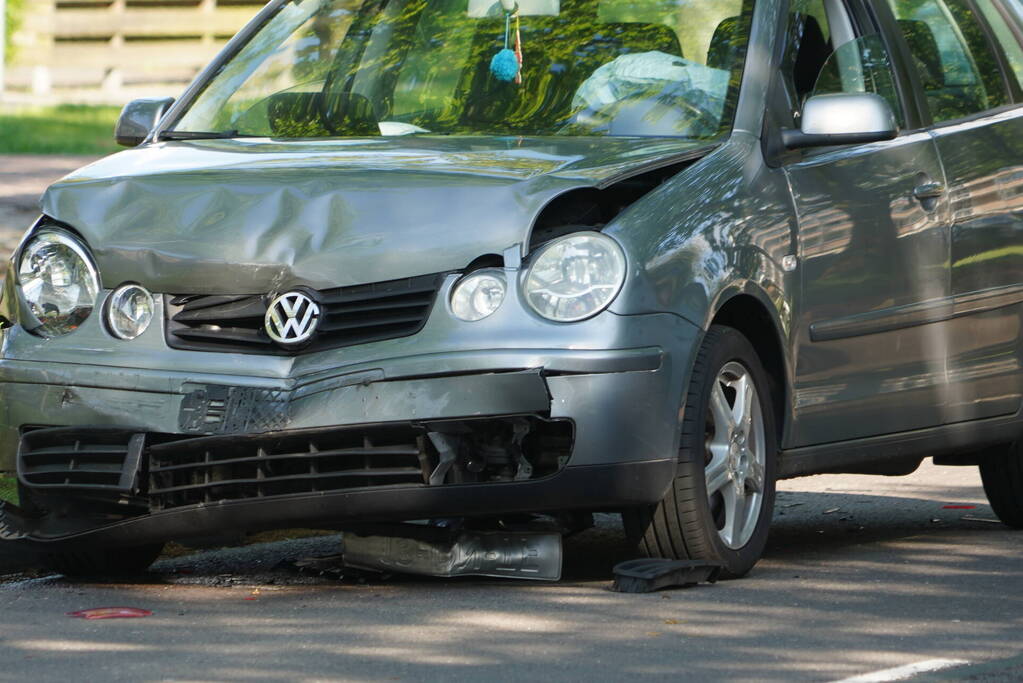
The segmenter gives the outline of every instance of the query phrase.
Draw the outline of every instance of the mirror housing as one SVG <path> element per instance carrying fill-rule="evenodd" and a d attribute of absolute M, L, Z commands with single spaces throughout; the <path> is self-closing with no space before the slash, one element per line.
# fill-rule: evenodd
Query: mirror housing
<path fill-rule="evenodd" d="M 115 129 L 115 139 L 118 144 L 127 147 L 134 147 L 143 143 L 174 103 L 174 98 L 162 98 L 158 99 L 138 99 L 129 103 L 123 108 Z"/>
<path fill-rule="evenodd" d="M 790 149 L 874 142 L 893 139 L 898 135 L 898 127 L 891 108 L 885 99 L 875 93 L 839 93 L 813 96 L 806 101 L 803 111 L 800 130 L 788 129 L 781 130 L 783 146 Z"/>

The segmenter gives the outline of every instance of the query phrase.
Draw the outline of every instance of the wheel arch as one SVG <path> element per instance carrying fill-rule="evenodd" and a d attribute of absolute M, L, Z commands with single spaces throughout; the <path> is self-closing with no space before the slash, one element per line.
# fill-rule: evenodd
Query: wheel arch
<path fill-rule="evenodd" d="M 779 315 L 767 295 L 756 287 L 746 286 L 730 288 L 718 297 L 705 325 L 705 329 L 709 329 L 710 325 L 724 325 L 738 330 L 751 342 L 769 377 L 772 406 L 775 411 L 778 446 L 783 446 L 791 417 L 790 403 L 791 391 L 789 364 Z"/>

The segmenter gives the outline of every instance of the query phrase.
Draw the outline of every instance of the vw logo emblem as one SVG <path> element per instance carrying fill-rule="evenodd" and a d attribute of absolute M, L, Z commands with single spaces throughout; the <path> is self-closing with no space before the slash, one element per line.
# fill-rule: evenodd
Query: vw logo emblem
<path fill-rule="evenodd" d="M 295 346 L 308 341 L 314 334 L 318 325 L 320 316 L 320 307 L 310 296 L 298 291 L 292 291 L 277 296 L 271 303 L 265 316 L 265 329 L 270 338 L 282 346 Z"/>

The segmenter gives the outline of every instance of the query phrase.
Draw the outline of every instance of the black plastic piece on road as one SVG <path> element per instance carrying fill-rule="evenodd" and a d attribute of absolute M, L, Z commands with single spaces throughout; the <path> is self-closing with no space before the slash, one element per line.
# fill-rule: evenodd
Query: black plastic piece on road
<path fill-rule="evenodd" d="M 689 587 L 701 582 L 715 583 L 723 568 L 720 564 L 689 560 L 674 560 L 659 558 L 644 558 L 619 563 L 613 570 L 615 577 L 612 590 L 616 592 L 629 593 L 646 593 L 670 587 Z"/>

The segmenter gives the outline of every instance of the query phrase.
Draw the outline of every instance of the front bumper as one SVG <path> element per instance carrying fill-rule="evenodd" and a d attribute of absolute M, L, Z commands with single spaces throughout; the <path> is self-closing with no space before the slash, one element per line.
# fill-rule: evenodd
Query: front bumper
<path fill-rule="evenodd" d="M 451 421 L 522 416 L 552 422 L 570 422 L 574 428 L 570 457 L 554 471 L 529 480 L 346 487 L 236 499 L 215 496 L 168 510 L 146 504 L 147 453 L 138 457 L 138 486 L 130 498 L 137 511 L 125 519 L 82 518 L 77 507 L 39 518 L 7 506 L 0 518 L 0 533 L 21 543 L 47 546 L 77 544 L 129 545 L 209 534 L 225 529 L 246 530 L 300 526 L 328 526 L 434 517 L 609 509 L 653 503 L 662 498 L 674 474 L 679 405 L 688 359 L 685 349 L 695 347 L 696 329 L 679 322 L 663 336 L 671 343 L 614 350 L 529 349 L 410 355 L 391 362 L 353 365 L 299 377 L 273 378 L 10 359 L 0 360 L 3 424 L 0 430 L 0 468 L 13 472 L 25 427 L 111 428 L 146 436 L 148 444 L 167 439 L 184 446 L 203 438 L 301 433 L 329 428 L 386 430 L 388 425 L 422 427 Z"/>

